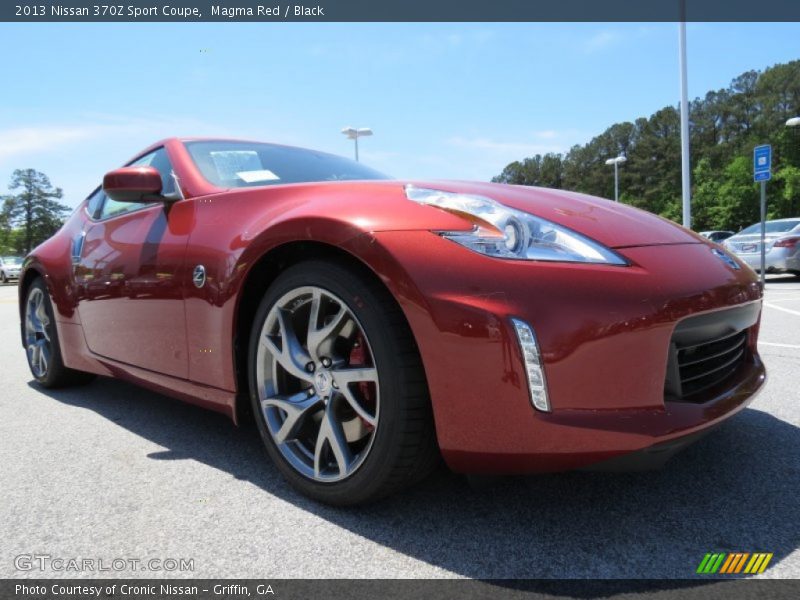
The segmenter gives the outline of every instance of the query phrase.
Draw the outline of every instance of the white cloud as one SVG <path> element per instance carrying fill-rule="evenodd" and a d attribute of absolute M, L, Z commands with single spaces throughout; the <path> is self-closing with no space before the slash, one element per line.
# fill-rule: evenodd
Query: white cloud
<path fill-rule="evenodd" d="M 529 141 L 520 140 L 510 141 L 502 141 L 484 137 L 470 138 L 459 137 L 458 136 L 448 139 L 447 143 L 452 146 L 464 149 L 481 150 L 479 151 L 489 152 L 500 155 L 511 155 L 517 158 L 528 157 L 537 154 L 544 154 L 550 152 L 560 152 L 564 149 L 561 144 L 553 143 L 540 143 Z M 557 133 L 553 132 L 552 137 L 556 137 Z"/>
<path fill-rule="evenodd" d="M 474 31 L 446 32 L 428 33 L 418 38 L 421 45 L 426 48 L 431 47 L 435 47 L 439 48 L 443 47 L 458 48 L 465 45 L 470 46 L 480 46 L 489 42 L 494 38 L 495 34 L 494 30 L 484 29 Z"/>
<path fill-rule="evenodd" d="M 540 139 L 554 139 L 560 136 L 559 132 L 552 130 L 542 130 L 534 132 L 534 136 Z"/>
<path fill-rule="evenodd" d="M 583 41 L 583 49 L 588 53 L 594 53 L 605 49 L 621 41 L 622 37 L 619 32 L 610 30 L 603 30 Z"/>
<path fill-rule="evenodd" d="M 35 126 L 15 128 L 0 131 L 0 161 L 11 157 L 15 157 L 19 155 L 52 150 L 63 145 L 90 138 L 96 133 L 93 127 L 68 126 L 57 126 Z"/>
<path fill-rule="evenodd" d="M 161 138 L 173 135 L 182 130 L 194 133 L 200 130 L 209 130 L 201 123 L 186 119 L 157 116 L 129 118 L 98 114 L 86 114 L 80 124 L 54 124 L 30 125 L 0 130 L 0 164 L 17 160 L 22 156 L 51 154 L 62 151 L 66 148 L 112 139 L 122 135 L 146 139 L 148 144 Z"/>
<path fill-rule="evenodd" d="M 65 191 L 64 202 L 72 207 L 98 184 L 99 179 L 105 171 L 120 165 L 137 151 L 160 139 L 176 135 L 224 135 L 229 132 L 186 117 L 168 118 L 162 115 L 119 116 L 96 113 L 82 113 L 60 123 L 23 122 L 13 127 L 0 128 L 0 183 L 8 180 L 13 169 L 31 167 L 46 173 L 54 184 Z"/>
<path fill-rule="evenodd" d="M 505 166 L 514 161 L 520 161 L 538 154 L 543 155 L 550 153 L 566 153 L 574 144 L 586 139 L 586 132 L 571 129 L 547 129 L 535 130 L 503 138 L 484 135 L 479 132 L 473 132 L 445 139 L 442 143 L 443 147 L 431 160 L 423 161 L 418 157 L 417 164 L 430 167 L 423 172 L 430 172 L 435 178 L 451 178 L 477 180 L 487 180 L 500 173 Z"/>

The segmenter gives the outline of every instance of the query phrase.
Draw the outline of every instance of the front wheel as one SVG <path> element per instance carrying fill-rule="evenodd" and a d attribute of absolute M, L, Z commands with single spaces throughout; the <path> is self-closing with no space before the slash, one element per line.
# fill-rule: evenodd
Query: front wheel
<path fill-rule="evenodd" d="M 29 367 L 36 381 L 45 388 L 53 388 L 84 384 L 94 379 L 94 375 L 65 367 L 62 359 L 52 305 L 49 294 L 42 279 L 38 277 L 31 285 L 27 293 L 24 316 L 24 340 Z"/>
<path fill-rule="evenodd" d="M 264 296 L 253 323 L 249 352 L 249 373 L 253 410 L 267 452 L 290 483 L 309 497 L 334 505 L 351 505 L 370 501 L 390 493 L 428 474 L 439 459 L 425 377 L 415 342 L 398 306 L 383 288 L 338 263 L 315 261 L 298 264 L 280 275 Z"/>
<path fill-rule="evenodd" d="M 0 272 L 0 281 L 4 284 L 6 284 L 10 281 L 5 273 L 6 272 Z"/>

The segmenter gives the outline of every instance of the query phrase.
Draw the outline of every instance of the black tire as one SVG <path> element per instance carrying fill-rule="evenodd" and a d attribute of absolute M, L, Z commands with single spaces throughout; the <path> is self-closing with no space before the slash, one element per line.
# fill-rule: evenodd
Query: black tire
<path fill-rule="evenodd" d="M 341 506 L 361 504 L 376 500 L 421 480 L 433 471 L 440 462 L 430 401 L 423 366 L 412 334 L 398 305 L 380 284 L 358 274 L 343 264 L 331 261 L 316 260 L 300 263 L 286 270 L 273 282 L 261 302 L 253 322 L 248 353 L 248 372 L 252 410 L 267 453 L 290 484 L 303 494 L 326 504 Z M 283 296 L 306 286 L 316 286 L 334 294 L 345 303 L 360 325 L 372 353 L 380 382 L 380 416 L 368 453 L 358 468 L 346 478 L 335 482 L 324 482 L 307 477 L 294 468 L 280 451 L 268 428 L 267 418 L 259 400 L 256 373 L 256 359 L 260 336 L 271 309 Z"/>
<path fill-rule="evenodd" d="M 0 282 L 1 280 L 3 284 L 7 284 L 9 281 L 8 277 L 6 276 L 5 272 L 2 272 L 0 279 Z"/>
<path fill-rule="evenodd" d="M 50 340 L 46 342 L 49 352 L 49 359 L 44 373 L 37 373 L 31 361 L 31 354 L 26 345 L 26 353 L 30 370 L 37 383 L 47 389 L 87 384 L 97 377 L 93 374 L 67 368 L 64 364 L 62 358 L 52 303 L 45 284 L 41 278 L 37 278 L 33 282 L 27 292 L 24 319 L 26 319 L 29 304 L 33 295 L 37 293 L 42 294 L 43 309 L 47 317 L 47 322 L 44 327 Z M 23 336 L 25 336 L 25 323 L 23 323 Z"/>

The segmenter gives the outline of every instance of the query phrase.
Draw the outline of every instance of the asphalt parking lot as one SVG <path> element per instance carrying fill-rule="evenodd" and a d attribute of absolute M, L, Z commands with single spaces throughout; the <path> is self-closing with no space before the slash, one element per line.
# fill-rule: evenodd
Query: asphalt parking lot
<path fill-rule="evenodd" d="M 265 458 L 253 428 L 239 430 L 223 417 L 117 381 L 102 378 L 85 388 L 48 392 L 33 385 L 19 341 L 15 285 L 0 286 L 0 577 L 120 576 L 414 578 L 432 577 L 513 578 L 547 577 L 690 578 L 707 551 L 773 552 L 775 556 L 763 577 L 800 578 L 800 342 L 800 278 L 769 277 L 759 346 L 771 376 L 765 390 L 750 408 L 678 456 L 660 471 L 628 474 L 575 473 L 504 479 L 484 488 L 473 488 L 461 477 L 443 471 L 413 490 L 364 509 L 338 510 L 317 505 L 292 491 Z M 128 569 L 106 573 L 17 570 L 14 557 L 29 554 L 103 559 L 194 559 L 193 572 L 154 572 Z"/>

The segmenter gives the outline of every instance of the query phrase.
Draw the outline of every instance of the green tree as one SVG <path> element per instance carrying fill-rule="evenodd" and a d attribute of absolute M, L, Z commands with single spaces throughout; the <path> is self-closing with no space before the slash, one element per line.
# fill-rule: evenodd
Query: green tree
<path fill-rule="evenodd" d="M 13 172 L 9 190 L 15 193 L 5 197 L 3 213 L 7 228 L 20 228 L 20 238 L 17 250 L 26 255 L 34 247 L 52 235 L 61 227 L 64 217 L 69 210 L 67 206 L 58 202 L 64 194 L 60 188 L 54 188 L 46 175 L 33 169 L 18 169 Z"/>
<path fill-rule="evenodd" d="M 693 220 L 695 228 L 699 231 L 716 229 L 716 222 L 712 214 L 713 207 L 717 205 L 720 197 L 720 182 L 718 173 L 712 168 L 712 159 L 707 157 L 700 160 L 693 172 L 692 177 L 695 189 L 692 200 Z"/>
<path fill-rule="evenodd" d="M 759 71 L 750 70 L 735 78 L 727 88 L 710 92 L 690 104 L 690 124 L 693 209 L 693 226 L 697 229 L 734 229 L 758 219 L 758 191 L 752 180 L 752 154 L 754 146 L 765 143 L 773 144 L 775 176 L 768 186 L 768 213 L 771 218 L 797 216 L 800 206 L 796 169 L 800 169 L 800 129 L 784 127 L 786 119 L 800 114 L 800 59 Z M 628 161 L 619 169 L 621 201 L 678 221 L 681 217 L 681 155 L 679 110 L 674 106 L 667 106 L 648 117 L 615 124 L 584 144 L 574 146 L 563 156 L 554 154 L 523 159 L 510 163 L 495 180 L 527 185 L 561 187 L 607 198 L 613 197 L 613 169 L 604 164 L 608 158 L 624 154 Z M 551 177 L 545 167 L 545 159 L 558 167 L 561 177 Z"/>
<path fill-rule="evenodd" d="M 505 167 L 502 173 L 492 179 L 492 182 L 509 184 L 558 188 L 562 187 L 563 171 L 562 157 L 557 154 L 539 155 L 511 163 Z"/>
<path fill-rule="evenodd" d="M 796 167 L 791 165 L 785 165 L 777 171 L 775 177 L 776 181 L 783 183 L 783 193 L 775 199 L 777 201 L 775 206 L 770 208 L 769 213 L 771 218 L 776 218 L 784 216 L 795 216 L 800 214 L 800 167 Z"/>
<path fill-rule="evenodd" d="M 13 252 L 15 248 L 14 248 L 12 236 L 13 236 L 13 230 L 10 226 L 7 215 L 0 211 L 0 254 L 9 254 Z"/>
<path fill-rule="evenodd" d="M 710 222 L 720 229 L 736 231 L 759 220 L 760 216 L 760 203 L 758 185 L 753 182 L 752 162 L 749 157 L 738 156 L 725 168 L 720 178 L 717 202 L 709 208 Z"/>

